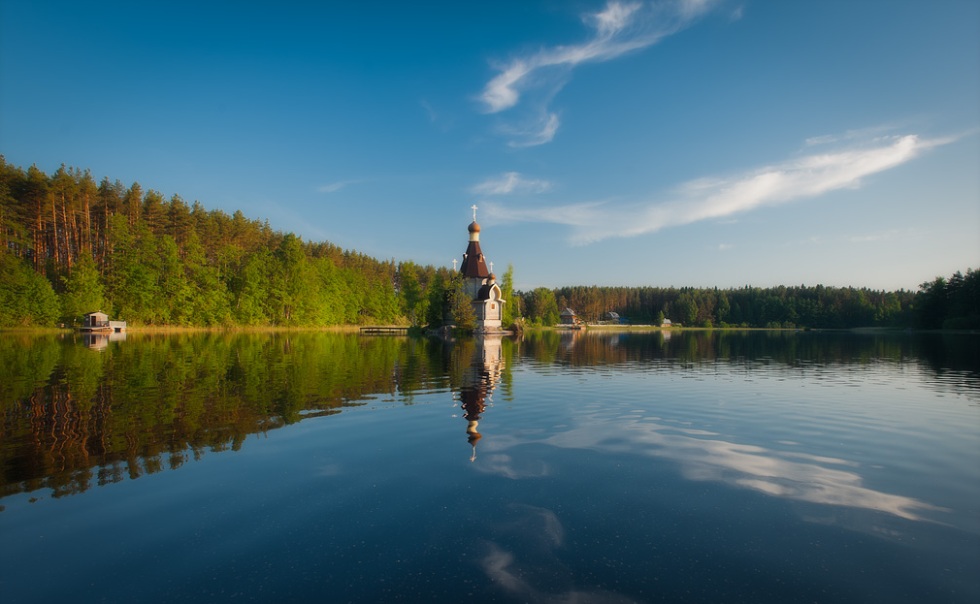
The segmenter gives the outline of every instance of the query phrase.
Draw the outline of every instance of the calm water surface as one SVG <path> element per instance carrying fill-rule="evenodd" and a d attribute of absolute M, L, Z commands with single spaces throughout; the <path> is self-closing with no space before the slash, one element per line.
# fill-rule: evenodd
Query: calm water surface
<path fill-rule="evenodd" d="M 0 598 L 4 602 L 324 601 L 329 602 L 979 602 L 980 598 L 980 337 L 760 332 L 654 334 L 555 332 L 510 339 L 441 341 L 310 333 L 168 336 L 130 335 L 123 341 L 0 336 Z"/>

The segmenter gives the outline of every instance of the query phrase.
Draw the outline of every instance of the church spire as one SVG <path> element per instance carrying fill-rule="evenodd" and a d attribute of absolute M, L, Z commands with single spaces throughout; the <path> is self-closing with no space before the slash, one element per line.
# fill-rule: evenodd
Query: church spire
<path fill-rule="evenodd" d="M 474 204 L 471 208 L 473 211 L 474 221 L 468 225 L 469 241 L 467 249 L 460 267 L 460 271 L 464 277 L 483 280 L 489 277 L 489 272 L 486 261 L 479 242 L 480 226 L 476 221 L 476 214 L 477 206 Z"/>

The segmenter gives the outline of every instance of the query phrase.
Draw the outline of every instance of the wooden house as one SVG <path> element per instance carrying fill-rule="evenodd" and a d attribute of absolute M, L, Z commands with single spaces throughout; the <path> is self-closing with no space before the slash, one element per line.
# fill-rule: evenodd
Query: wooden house
<path fill-rule="evenodd" d="M 98 311 L 85 314 L 83 318 L 83 322 L 80 330 L 86 332 L 114 332 L 119 333 L 126 330 L 126 321 L 110 321 L 107 314 Z"/>

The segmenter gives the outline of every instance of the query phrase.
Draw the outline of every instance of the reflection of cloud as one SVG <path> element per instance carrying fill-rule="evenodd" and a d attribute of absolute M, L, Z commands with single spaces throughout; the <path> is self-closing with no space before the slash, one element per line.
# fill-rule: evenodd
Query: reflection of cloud
<path fill-rule="evenodd" d="M 868 145 L 801 157 L 726 178 L 705 178 L 682 184 L 671 201 L 651 200 L 615 206 L 608 202 L 583 202 L 548 208 L 519 208 L 495 204 L 487 208 L 491 216 L 498 221 L 520 221 L 562 224 L 573 227 L 573 242 L 588 243 L 612 237 L 626 237 L 655 232 L 668 227 L 684 225 L 704 220 L 725 218 L 761 207 L 814 197 L 836 190 L 859 187 L 864 178 L 906 163 L 932 148 L 952 142 L 953 138 L 925 140 L 913 134 L 877 140 Z"/>
<path fill-rule="evenodd" d="M 552 139 L 558 127 L 558 115 L 548 109 L 549 102 L 567 83 L 574 68 L 581 64 L 604 62 L 655 44 L 664 38 L 683 29 L 710 10 L 715 0 L 685 0 L 645 4 L 637 2 L 621 2 L 613 0 L 609 2 L 602 11 L 583 15 L 583 22 L 592 30 L 589 38 L 580 44 L 552 46 L 518 56 L 496 67 L 498 72 L 485 86 L 479 98 L 487 113 L 498 113 L 517 106 L 524 96 L 530 96 L 531 113 L 520 128 L 509 128 L 509 133 L 517 137 L 510 146 L 528 146 L 546 143 Z"/>
<path fill-rule="evenodd" d="M 317 471 L 317 476 L 336 476 L 342 473 L 341 465 L 333 463 L 334 464 L 325 464 L 319 467 Z"/>
<path fill-rule="evenodd" d="M 554 585 L 563 580 L 572 585 L 577 577 L 569 572 L 562 572 L 563 566 L 554 551 L 563 546 L 564 529 L 558 517 L 552 510 L 531 505 L 514 504 L 507 507 L 517 515 L 514 519 L 496 528 L 502 538 L 514 542 L 516 551 L 523 552 L 520 562 L 513 552 L 494 542 L 487 542 L 487 552 L 480 561 L 480 566 L 491 581 L 514 598 L 524 602 L 545 603 L 586 603 L 615 604 L 633 601 L 618 594 L 601 590 L 585 591 L 571 587 L 567 590 L 555 593 L 542 590 L 536 586 L 543 583 Z"/>
<path fill-rule="evenodd" d="M 509 508 L 522 514 L 522 519 L 514 524 L 514 528 L 521 534 L 540 533 L 543 538 L 543 542 L 550 547 L 559 547 L 563 545 L 564 539 L 564 529 L 556 514 L 550 509 L 524 504 L 510 504 Z"/>
<path fill-rule="evenodd" d="M 484 473 L 493 474 L 507 478 L 514 479 L 533 478 L 546 476 L 550 474 L 550 469 L 544 462 L 537 460 L 526 461 L 520 462 L 523 467 L 516 467 L 513 459 L 510 455 L 502 454 L 494 454 L 483 457 L 483 463 L 477 465 L 476 469 Z"/>
<path fill-rule="evenodd" d="M 513 597 L 525 602 L 544 603 L 585 603 L 612 604 L 629 603 L 634 601 L 615 593 L 598 590 L 594 591 L 571 590 L 561 593 L 549 593 L 541 591 L 525 578 L 526 574 L 523 568 L 516 564 L 514 554 L 491 543 L 489 552 L 481 561 L 481 566 L 488 577 L 496 584 Z"/>
<path fill-rule="evenodd" d="M 910 520 L 921 520 L 920 511 L 942 509 L 913 498 L 885 493 L 863 486 L 861 475 L 844 467 L 854 467 L 854 463 L 846 460 L 809 455 L 797 452 L 783 453 L 758 446 L 733 443 L 718 439 L 698 438 L 674 433 L 670 427 L 629 419 L 614 426 L 597 422 L 551 437 L 547 442 L 560 447 L 608 449 L 618 452 L 634 452 L 677 461 L 685 477 L 691 480 L 722 482 L 779 497 L 813 503 L 876 510 Z"/>

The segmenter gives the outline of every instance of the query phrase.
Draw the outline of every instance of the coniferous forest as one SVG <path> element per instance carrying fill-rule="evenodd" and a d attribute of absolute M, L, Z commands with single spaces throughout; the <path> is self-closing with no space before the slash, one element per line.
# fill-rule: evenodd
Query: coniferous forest
<path fill-rule="evenodd" d="M 325 242 L 305 242 L 293 234 L 274 230 L 268 223 L 186 202 L 177 194 L 168 199 L 157 191 L 104 178 L 97 182 L 89 171 L 63 166 L 49 175 L 34 166 L 24 169 L 9 165 L 0 155 L 0 327 L 72 325 L 86 312 L 101 310 L 132 325 L 211 326 L 282 326 L 315 327 L 373 324 L 433 325 L 449 317 L 465 323 L 468 305 L 460 301 L 458 276 L 445 267 L 421 266 L 409 261 L 381 260 Z M 514 292 L 512 266 L 502 280 L 507 324 L 522 316 L 532 324 L 555 325 L 563 308 L 572 308 L 587 322 L 604 321 L 612 311 L 631 323 L 659 324 L 665 319 L 687 326 L 850 328 L 876 326 L 933 329 L 980 329 L 980 275 L 975 269 L 923 283 L 918 292 L 815 286 L 733 289 L 581 286 Z"/>

